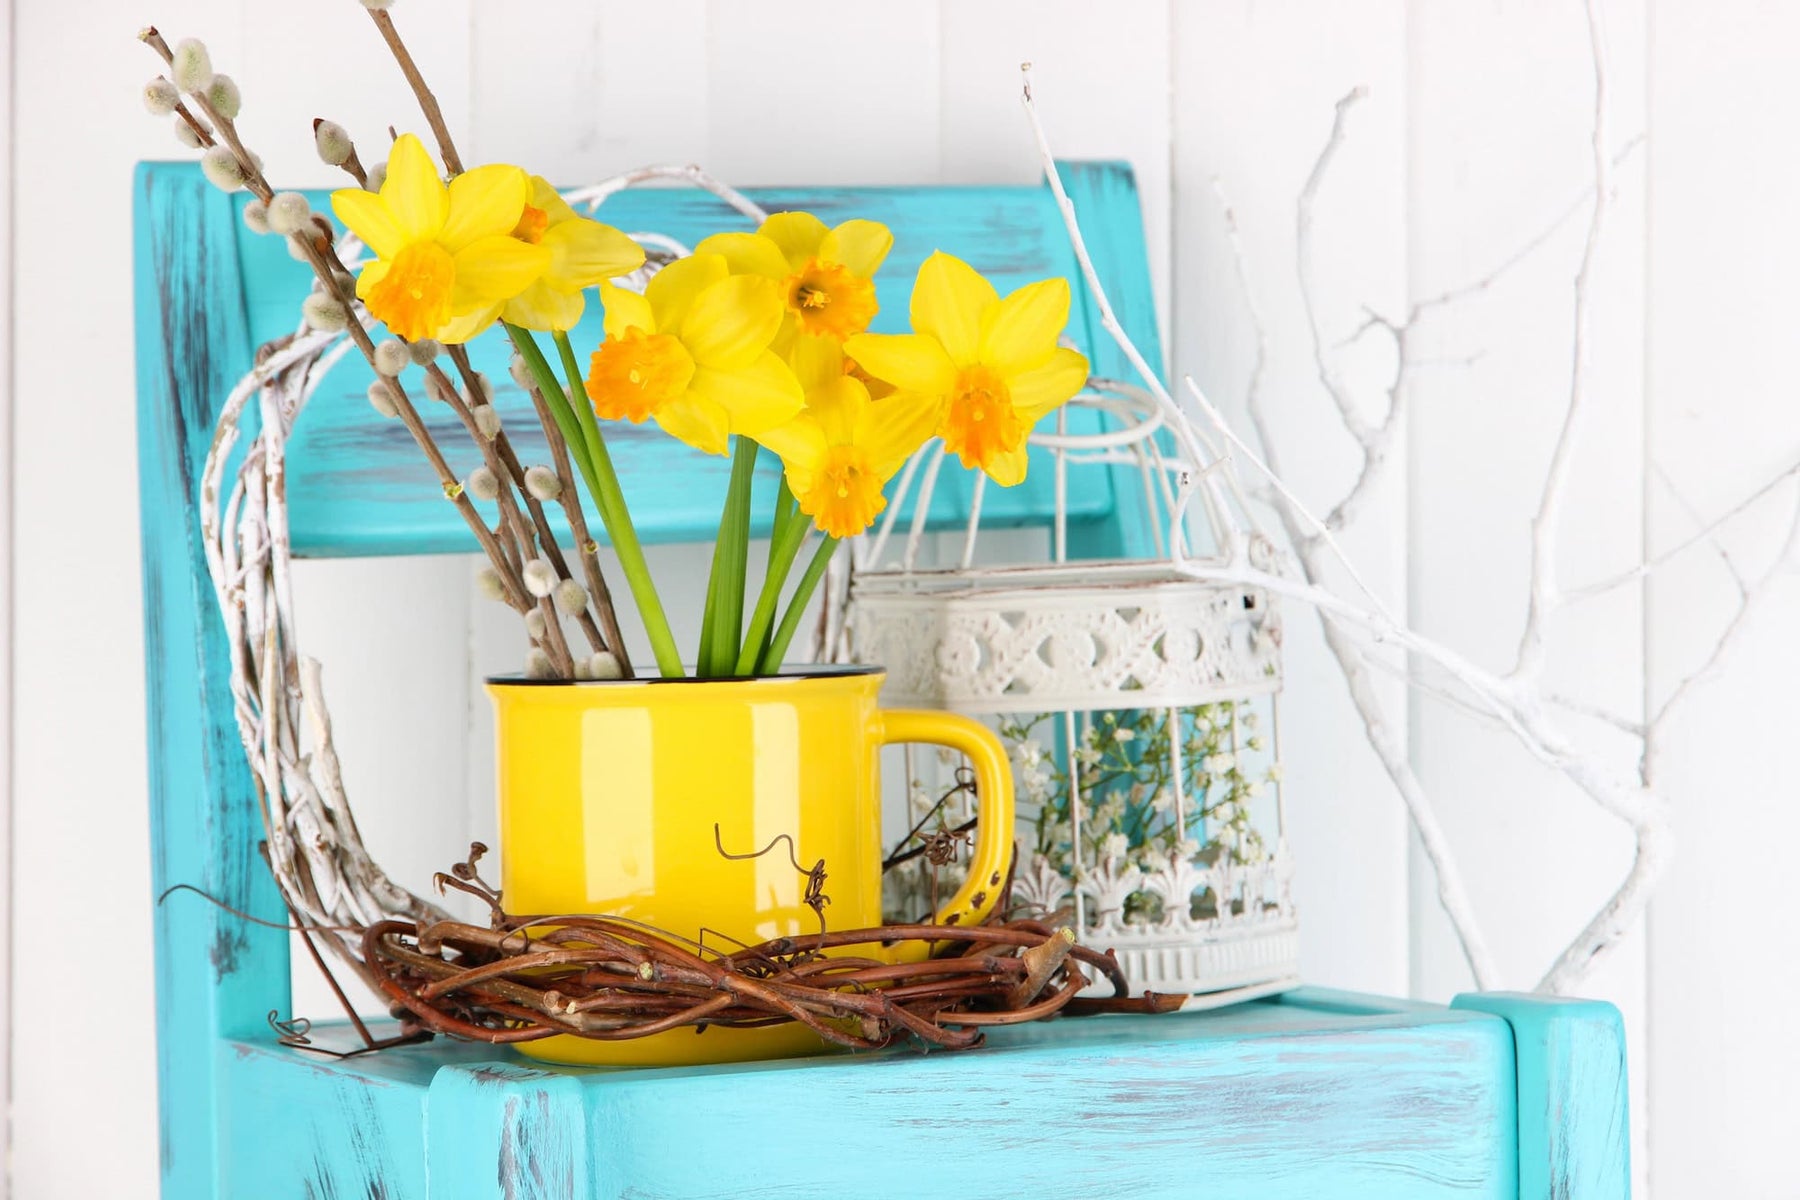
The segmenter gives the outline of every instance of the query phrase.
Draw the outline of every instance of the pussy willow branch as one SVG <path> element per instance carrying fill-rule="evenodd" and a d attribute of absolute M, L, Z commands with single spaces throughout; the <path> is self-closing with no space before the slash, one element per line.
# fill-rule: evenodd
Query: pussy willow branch
<path fill-rule="evenodd" d="M 380 8 L 369 8 L 369 15 L 389 48 L 414 94 L 438 144 L 443 164 L 450 175 L 460 175 L 464 169 L 436 97 L 429 88 L 398 32 L 389 13 Z"/>
<path fill-rule="evenodd" d="M 509 604 L 524 613 L 533 603 L 517 572 L 512 570 L 495 536 L 473 506 L 397 378 L 386 380 L 399 417 L 425 454 L 448 496 L 500 573 Z M 293 237 L 292 244 L 300 247 L 325 293 L 338 301 L 349 316 L 347 332 L 373 369 L 375 362 L 373 341 L 356 317 L 355 297 L 341 284 L 348 274 L 325 232 L 316 230 Z M 246 189 L 266 203 L 275 195 L 256 159 L 239 138 L 233 122 L 222 115 L 203 95 L 190 95 L 226 146 L 233 151 L 244 177 Z M 172 51 L 154 26 L 141 31 L 140 38 L 172 66 Z"/>

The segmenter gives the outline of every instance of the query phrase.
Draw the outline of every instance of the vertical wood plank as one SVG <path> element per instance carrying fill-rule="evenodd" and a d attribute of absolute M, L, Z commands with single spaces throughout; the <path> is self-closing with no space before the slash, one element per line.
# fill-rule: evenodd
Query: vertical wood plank
<path fill-rule="evenodd" d="M 1409 194 L 1412 298 L 1417 301 L 1476 282 L 1554 225 L 1548 239 L 1486 289 L 1427 317 L 1418 328 L 1421 367 L 1412 384 L 1410 594 L 1416 627 L 1496 668 L 1511 665 L 1525 614 L 1530 528 L 1569 393 L 1573 291 L 1591 202 L 1581 200 L 1591 183 L 1594 71 L 1582 6 L 1505 5 L 1473 10 L 1414 3 L 1410 18 L 1412 119 Z M 1630 865 L 1631 835 L 1576 788 L 1528 756 L 1511 734 L 1423 696 L 1413 706 L 1414 765 L 1436 804 L 1501 972 L 1499 987 L 1529 988 L 1610 893 Z M 1633 566 L 1641 551 L 1644 173 L 1642 152 L 1623 159 L 1592 295 L 1592 378 L 1587 419 L 1578 437 L 1556 570 L 1570 588 Z M 1561 612 L 1550 627 L 1548 689 L 1636 718 L 1642 706 L 1642 631 L 1640 597 L 1630 588 Z M 1612 0 L 1604 6 L 1614 153 L 1644 134 L 1645 9 L 1642 0 Z M 1467 966 L 1435 898 L 1435 879 L 1418 851 L 1413 863 L 1413 992 L 1437 1000 L 1471 984 Z M 1640 1054 L 1646 1030 L 1644 942 L 1639 936 L 1596 970 L 1585 991 L 1616 1003 Z M 1580 735 L 1632 770 L 1634 744 L 1605 728 L 1574 717 Z"/>
<path fill-rule="evenodd" d="M 0 483 L 0 865 L 4 865 L 7 879 L 0 883 L 0 1112 L 11 1112 L 12 968 L 11 935 L 13 881 L 18 869 L 13 859 L 12 820 L 12 536 L 13 509 L 11 487 Z M 0 240 L 0 277 L 8 281 L 0 294 L 0 378 L 12 379 L 12 317 L 14 296 L 11 236 Z M 0 11 L 0 128 L 12 129 L 13 2 L 6 0 Z M 12 387 L 0 385 L 0 468 L 8 481 L 14 477 Z M 14 171 L 10 137 L 6 157 L 0 164 L 0 229 L 11 230 Z M 10 1121 L 0 1125 L 0 1161 L 11 1161 Z M 10 1171 L 0 1172 L 0 1200 L 11 1196 Z"/>
<path fill-rule="evenodd" d="M 937 181 L 940 171 L 939 17 L 935 5 L 897 5 L 879 0 L 765 0 L 709 0 L 706 43 L 710 170 L 737 185 L 922 183 Z"/>
<path fill-rule="evenodd" d="M 86 968 L 65 934 L 68 913 L 106 913 L 113 929 L 111 1004 L 132 1023 L 119 1037 L 92 1037 L 90 1018 L 54 987 L 19 987 L 12 1006 L 12 1184 L 18 1196 L 152 1197 L 158 1174 L 151 828 L 146 808 L 145 655 L 137 500 L 138 446 L 133 415 L 132 162 L 184 155 L 167 125 L 136 110 L 135 89 L 158 72 L 156 59 L 131 35 L 147 17 L 141 5 L 96 0 L 78 12 L 22 3 L 13 10 L 12 158 L 15 177 L 37 185 L 12 189 L 12 278 L 30 301 L 14 314 L 11 391 L 32 401 L 13 408 L 13 443 L 33 450 L 15 457 L 5 485 L 30 504 L 13 526 L 13 695 L 31 699 L 12 708 L 13 835 L 11 949 L 21 980 L 72 976 Z M 238 65 L 240 0 L 184 0 L 167 27 L 172 36 L 204 35 L 224 70 Z M 79 143 L 81 183 L 71 183 L 71 146 Z M 80 270 L 71 269 L 73 230 L 81 230 Z M 95 1128 L 108 1130 L 106 1153 L 93 1152 Z M 70 1087 L 71 1079 L 105 1079 L 106 1087 Z"/>
<path fill-rule="evenodd" d="M 1190 373 L 1242 428 L 1242 400 L 1256 344 L 1212 181 L 1221 180 L 1236 211 L 1270 345 L 1264 386 L 1285 475 L 1309 503 L 1324 508 L 1348 486 L 1357 460 L 1317 382 L 1295 279 L 1295 202 L 1330 128 L 1333 103 L 1358 84 L 1370 88 L 1318 210 L 1318 287 L 1326 342 L 1335 345 L 1355 327 L 1365 305 L 1393 313 L 1405 303 L 1405 5 L 1397 0 L 1348 6 L 1319 0 L 1303 4 L 1175 6 L 1173 31 L 1175 248 L 1174 319 L 1175 375 Z M 1296 893 L 1302 921 L 1302 968 L 1310 982 L 1393 993 L 1407 991 L 1406 833 L 1401 807 L 1368 747 L 1312 613 L 1290 607 L 1286 623 L 1286 686 L 1281 717 L 1290 835 L 1298 863 Z M 1404 483 L 1396 471 L 1387 481 L 1346 542 L 1365 574 L 1397 611 L 1405 611 Z M 1357 393 L 1375 403 L 1389 371 L 1379 355 L 1353 351 L 1339 364 Z M 1397 686 L 1384 691 L 1396 714 L 1406 711 Z"/>
<path fill-rule="evenodd" d="M 1166 340 L 1169 328 L 1171 252 L 1171 151 L 1170 6 L 1163 0 L 1127 0 L 1102 6 L 1079 0 L 1004 0 L 978 4 L 942 4 L 940 75 L 943 179 L 960 183 L 1026 183 L 1041 177 L 1043 170 L 1020 103 L 1020 63 L 1032 62 L 1037 104 L 1058 158 L 1124 160 L 1132 165 L 1142 203 L 1160 328 Z"/>
<path fill-rule="evenodd" d="M 1790 1144 L 1800 1108 L 1794 1089 L 1800 1058 L 1785 1000 L 1800 991 L 1800 960 L 1792 951 L 1800 909 L 1787 860 L 1800 832 L 1800 770 L 1793 755 L 1793 680 L 1800 671 L 1800 582 L 1790 561 L 1730 660 L 1671 722 L 1658 778 L 1675 800 L 1677 853 L 1650 917 L 1652 1177 L 1659 1197 L 1780 1195 L 1794 1191 Z M 1652 0 L 1650 185 L 1649 450 L 1652 550 L 1668 550 L 1782 468 L 1800 459 L 1800 410 L 1793 401 L 1791 349 L 1800 306 L 1792 281 L 1800 266 L 1800 232 L 1791 215 L 1800 194 L 1800 160 L 1786 150 L 1800 93 L 1791 50 L 1800 39 L 1800 14 L 1790 6 L 1744 0 L 1699 8 Z M 1652 578 L 1649 590 L 1650 701 L 1659 705 L 1705 658 L 1736 606 L 1736 591 L 1719 549 L 1752 579 L 1769 569 L 1793 512 L 1794 492 L 1787 488 Z"/>

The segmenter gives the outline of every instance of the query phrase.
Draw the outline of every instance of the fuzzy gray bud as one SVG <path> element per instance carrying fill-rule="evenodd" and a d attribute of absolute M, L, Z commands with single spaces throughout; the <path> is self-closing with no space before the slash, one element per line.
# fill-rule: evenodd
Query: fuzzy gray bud
<path fill-rule="evenodd" d="M 444 383 L 443 376 L 433 373 L 427 375 L 425 381 L 425 390 L 428 397 L 433 400 L 442 403 L 449 403 L 453 396 L 453 391 Z"/>
<path fill-rule="evenodd" d="M 509 362 L 509 374 L 514 381 L 521 389 L 529 391 L 532 385 L 532 379 L 528 368 L 522 356 L 514 353 Z"/>
<path fill-rule="evenodd" d="M 200 40 L 191 38 L 180 41 L 173 49 L 171 68 L 174 83 L 181 91 L 193 94 L 203 93 L 211 86 L 215 77 L 208 50 Z"/>
<path fill-rule="evenodd" d="M 558 610 L 569 616 L 577 615 L 586 610 L 588 600 L 588 590 L 579 582 L 572 579 L 566 579 L 557 584 L 554 594 L 554 601 Z"/>
<path fill-rule="evenodd" d="M 208 181 L 223 191 L 232 192 L 243 186 L 244 174 L 242 166 L 232 151 L 226 146 L 215 146 L 204 153 L 201 159 L 201 166 Z"/>
<path fill-rule="evenodd" d="M 492 402 L 494 395 L 493 385 L 484 372 L 474 372 L 472 380 L 473 384 L 469 400 L 472 405 L 488 404 Z"/>
<path fill-rule="evenodd" d="M 176 139 L 184 146 L 193 149 L 201 149 L 205 144 L 200 135 L 186 119 L 178 115 L 174 118 L 173 125 Z"/>
<path fill-rule="evenodd" d="M 397 339 L 389 338 L 375 346 L 374 364 L 377 371 L 383 375 L 390 376 L 399 376 L 411 360 L 406 344 Z"/>
<path fill-rule="evenodd" d="M 288 253 L 295 261 L 310 263 L 312 258 L 309 253 L 310 243 L 307 239 L 299 237 L 288 237 L 286 241 Z"/>
<path fill-rule="evenodd" d="M 505 601 L 506 595 L 504 584 L 498 572 L 493 567 L 483 567 L 477 573 L 475 580 L 477 588 L 486 598 L 497 601 Z"/>
<path fill-rule="evenodd" d="M 392 388 L 385 380 L 377 379 L 368 388 L 368 398 L 372 407 L 382 416 L 391 418 L 399 415 Z"/>
<path fill-rule="evenodd" d="M 223 74 L 216 74 L 206 90 L 206 98 L 216 112 L 227 121 L 235 120 L 241 110 L 241 94 L 238 86 L 230 76 Z"/>
<path fill-rule="evenodd" d="M 562 494 L 562 482 L 551 468 L 541 465 L 536 465 L 527 469 L 525 476 L 525 485 L 530 494 L 535 498 L 542 501 L 556 500 Z"/>
<path fill-rule="evenodd" d="M 534 648 L 527 652 L 525 671 L 528 678 L 537 679 L 552 679 L 556 677 L 555 669 L 547 653 L 540 649 Z"/>
<path fill-rule="evenodd" d="M 165 77 L 159 75 L 151 80 L 145 85 L 142 97 L 146 108 L 153 116 L 166 116 L 173 112 L 180 98 L 179 90 Z"/>
<path fill-rule="evenodd" d="M 500 492 L 499 481 L 489 467 L 484 466 L 473 469 L 464 480 L 464 486 L 467 493 L 476 500 L 487 501 L 496 500 Z"/>
<path fill-rule="evenodd" d="M 536 558 L 525 563 L 522 574 L 526 588 L 533 596 L 544 597 L 551 595 L 558 582 L 557 574 L 549 562 L 542 558 Z"/>
<path fill-rule="evenodd" d="M 321 293 L 313 293 L 306 297 L 302 305 L 303 316 L 307 324 L 315 329 L 330 332 L 340 331 L 348 325 L 348 313 L 343 304 L 335 298 Z"/>
<path fill-rule="evenodd" d="M 387 173 L 387 165 L 385 160 L 370 167 L 366 170 L 366 190 L 378 193 L 385 182 Z"/>
<path fill-rule="evenodd" d="M 243 219 L 247 227 L 253 232 L 263 234 L 270 232 L 266 205 L 259 199 L 252 199 L 246 205 L 243 211 Z"/>
<path fill-rule="evenodd" d="M 491 404 L 483 404 L 472 409 L 472 418 L 479 433 L 489 441 L 493 441 L 501 430 L 501 419 L 496 409 Z"/>
<path fill-rule="evenodd" d="M 423 366 L 429 365 L 442 353 L 443 347 L 441 343 L 435 339 L 423 338 L 411 342 L 408 348 L 413 362 L 418 365 Z"/>
<path fill-rule="evenodd" d="M 315 123 L 315 145 L 320 158 L 327 164 L 333 166 L 344 166 L 353 152 L 353 142 L 346 129 L 337 123 L 329 120 L 321 120 Z"/>
<path fill-rule="evenodd" d="M 599 651 L 589 659 L 588 667 L 591 677 L 597 680 L 614 680 L 623 678 L 623 669 L 617 657 L 609 651 Z"/>
<path fill-rule="evenodd" d="M 275 194 L 267 206 L 267 216 L 270 227 L 274 232 L 284 235 L 291 235 L 310 230 L 312 212 L 304 194 L 289 191 Z"/>
<path fill-rule="evenodd" d="M 547 632 L 547 622 L 544 614 L 541 609 L 534 607 L 526 613 L 524 623 L 528 636 L 535 640 L 541 640 Z"/>

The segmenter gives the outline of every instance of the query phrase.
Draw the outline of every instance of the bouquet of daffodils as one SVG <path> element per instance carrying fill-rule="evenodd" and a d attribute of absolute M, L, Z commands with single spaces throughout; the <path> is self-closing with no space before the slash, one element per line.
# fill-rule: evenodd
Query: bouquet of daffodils
<path fill-rule="evenodd" d="M 596 515 L 615 551 L 662 676 L 686 674 L 607 445 L 616 422 L 653 423 L 666 435 L 730 461 L 694 664 L 701 678 L 745 677 L 777 672 L 839 541 L 863 533 L 885 508 L 884 487 L 919 446 L 938 436 L 964 465 L 1007 487 L 1025 478 L 1030 429 L 1084 386 L 1088 362 L 1058 342 L 1070 312 L 1069 284 L 1060 277 L 1029 284 L 1004 297 L 962 259 L 937 251 L 919 267 L 910 298 L 910 334 L 868 333 L 879 306 L 874 281 L 894 241 L 888 227 L 855 219 L 830 228 L 803 211 L 773 214 L 754 231 L 719 232 L 651 274 L 638 242 L 576 211 L 540 176 L 508 163 L 464 167 L 438 109 L 387 10 L 392 0 L 360 0 L 418 98 L 439 157 L 411 132 L 394 136 L 383 161 L 366 169 L 349 133 L 331 121 L 314 122 L 319 154 L 354 182 L 331 196 L 329 218 L 296 192 L 275 192 L 239 132 L 240 91 L 192 38 L 171 46 L 152 28 L 140 35 L 168 65 L 144 90 L 147 108 L 169 118 L 217 187 L 253 193 L 243 215 L 254 230 L 286 238 L 317 280 L 302 309 L 307 327 L 348 335 L 377 373 L 369 397 L 377 412 L 404 422 L 490 560 L 483 587 L 522 615 L 531 641 L 528 675 L 569 679 L 632 676 L 587 516 Z M 481 335 L 510 340 L 515 379 L 530 395 L 552 462 L 528 466 L 520 460 L 465 347 Z M 754 465 L 764 451 L 782 462 L 766 569 L 752 599 L 748 559 Z M 481 462 L 460 474 L 422 421 L 402 377 L 412 367 L 423 373 L 425 395 L 458 415 Z M 577 347 L 570 335 L 591 299 L 603 306 L 603 341 Z M 560 504 L 573 538 L 576 570 L 552 531 L 544 505 Z"/>

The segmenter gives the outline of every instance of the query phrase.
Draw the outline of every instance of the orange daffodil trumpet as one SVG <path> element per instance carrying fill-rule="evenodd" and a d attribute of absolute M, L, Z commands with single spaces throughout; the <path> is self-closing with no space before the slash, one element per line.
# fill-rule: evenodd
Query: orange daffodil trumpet
<path fill-rule="evenodd" d="M 600 284 L 606 339 L 592 357 L 585 390 L 598 417 L 639 423 L 651 418 L 669 434 L 710 454 L 725 454 L 730 434 L 755 437 L 794 418 L 802 408 L 803 391 L 792 370 L 769 349 L 784 321 L 780 293 L 774 282 L 752 275 L 732 275 L 723 256 L 698 252 L 660 270 L 641 296 L 609 283 Z"/>
<path fill-rule="evenodd" d="M 1019 483 L 1027 472 L 1027 437 L 1038 420 L 1074 396 L 1087 381 L 1088 362 L 1080 353 L 1057 345 L 1069 317 L 1070 293 L 1066 279 L 1054 278 L 1025 285 L 1001 299 L 991 284 L 959 258 L 936 251 L 920 266 L 911 300 L 912 335 L 859 334 L 846 340 L 845 350 L 868 375 L 895 386 L 895 395 L 878 402 L 884 406 L 904 397 L 928 397 L 938 405 L 936 431 L 966 467 L 981 470 L 1003 487 Z"/>
<path fill-rule="evenodd" d="M 786 311 L 779 343 L 784 350 L 797 332 L 841 341 L 865 330 L 879 309 L 873 279 L 891 248 L 894 237 L 885 225 L 868 220 L 851 220 L 829 229 L 815 216 L 802 212 L 785 212 L 769 216 L 755 233 L 732 232 L 714 235 L 699 243 L 698 252 L 719 254 L 727 260 L 733 273 L 760 276 L 778 283 Z"/>
<path fill-rule="evenodd" d="M 884 486 L 933 433 L 939 410 L 936 398 L 913 395 L 873 401 L 865 384 L 849 372 L 849 365 L 836 341 L 817 339 L 818 345 L 796 355 L 796 366 L 806 393 L 806 407 L 794 421 L 765 433 L 760 440 L 783 459 L 787 481 L 801 511 L 812 518 L 818 529 L 834 538 L 852 537 L 865 531 L 885 508 Z"/>

